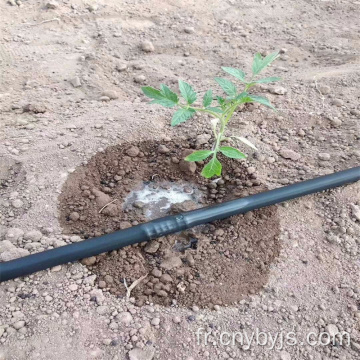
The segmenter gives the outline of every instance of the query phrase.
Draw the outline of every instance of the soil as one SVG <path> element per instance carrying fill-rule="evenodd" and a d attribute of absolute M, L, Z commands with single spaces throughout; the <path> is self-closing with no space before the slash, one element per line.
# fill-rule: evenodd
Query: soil
<path fill-rule="evenodd" d="M 158 87 L 162 82 L 178 93 L 178 78 L 188 82 L 197 90 L 199 102 L 206 90 L 212 89 L 214 95 L 224 95 L 213 77 L 230 77 L 221 70 L 222 66 L 239 68 L 250 74 L 252 56 L 259 51 L 264 55 L 278 49 L 281 55 L 264 73 L 264 77 L 279 76 L 283 80 L 276 84 L 264 84 L 253 89 L 256 94 L 267 97 L 277 108 L 277 113 L 261 105 L 250 105 L 235 114 L 226 135 L 244 136 L 257 146 L 258 151 L 241 148 L 248 155 L 247 162 L 237 164 L 244 179 L 260 182 L 231 193 L 234 185 L 224 178 L 224 196 L 242 196 L 247 192 L 274 188 L 360 165 L 360 84 L 359 0 L 326 1 L 164 0 L 48 0 L 3 0 L 0 6 L 0 262 L 77 242 L 88 236 L 145 221 L 139 209 L 133 209 L 133 193 L 122 202 L 129 190 L 142 191 L 144 179 L 165 187 L 171 175 L 178 179 L 171 184 L 201 192 L 204 197 L 195 198 L 189 189 L 190 201 L 185 206 L 202 206 L 217 201 L 218 193 L 209 199 L 207 183 L 198 186 L 197 174 L 179 173 L 170 156 L 155 154 L 164 161 L 163 180 L 156 177 L 158 165 L 146 167 L 147 175 L 139 170 L 149 156 L 138 157 L 127 166 L 136 170 L 138 183 L 131 181 L 123 187 L 100 184 L 101 179 L 112 179 L 94 163 L 124 146 L 151 144 L 154 155 L 161 144 L 173 150 L 173 143 L 194 145 L 194 139 L 211 135 L 208 116 L 198 115 L 177 127 L 170 126 L 173 110 L 149 104 L 139 87 L 146 85 Z M 265 210 L 266 218 L 260 218 L 261 212 L 254 212 L 252 221 L 240 217 L 198 229 L 196 234 L 186 233 L 150 242 L 147 253 L 143 245 L 120 250 L 136 258 L 124 258 L 115 253 L 60 266 L 0 284 L 0 360 L 102 359 L 107 360 L 254 360 L 358 360 L 360 355 L 360 182 L 287 202 Z M 271 347 L 253 343 L 249 349 L 241 344 L 221 344 L 219 337 L 222 332 L 247 332 L 249 338 L 257 330 L 275 336 L 295 331 L 298 344 Z M 73 209 L 59 207 L 59 199 L 70 185 L 69 178 L 79 183 L 78 177 L 92 163 L 95 172 L 84 179 L 104 193 L 102 203 L 81 196 L 86 190 L 74 189 Z M 180 281 L 174 271 L 160 268 L 166 249 L 180 258 L 179 268 L 190 271 L 183 275 L 187 297 L 177 289 L 172 293 L 173 285 Z M 339 334 L 331 344 L 312 346 L 306 342 L 307 333 L 338 332 L 350 333 L 351 345 L 341 345 Z M 148 276 L 132 290 L 130 299 L 125 298 L 120 276 L 126 278 L 127 285 L 148 272 Z M 173 279 L 168 289 L 151 273 L 155 267 Z M 208 294 L 211 286 L 220 291 L 210 300 L 195 297 L 200 286 Z M 178 251 L 195 234 L 198 238 L 199 250 Z M 235 271 L 244 271 L 244 282 L 226 283 L 225 275 L 235 280 Z M 79 220 L 88 213 L 105 226 L 94 226 L 88 218 Z M 195 275 L 195 269 L 213 281 L 203 282 Z M 197 337 L 198 329 L 209 334 L 207 346 L 203 336 Z M 159 287 L 167 293 L 168 297 L 156 298 Z M 124 217 L 124 223 L 118 223 L 111 212 Z M 120 271 L 114 268 L 126 262 L 129 267 Z M 275 243 L 272 249 L 267 242 L 272 235 Z M 268 261 L 262 268 L 257 268 L 263 259 Z M 117 286 L 111 291 L 111 276 Z M 215 270 L 215 264 L 221 264 L 221 271 Z M 151 289 L 142 301 L 146 287 Z M 81 202 L 90 207 L 81 210 Z"/>
<path fill-rule="evenodd" d="M 109 288 L 110 292 L 123 298 L 126 294 L 125 282 L 128 286 L 141 277 L 148 275 L 131 293 L 139 307 L 147 301 L 167 305 L 175 304 L 190 306 L 195 303 L 199 306 L 230 305 L 242 299 L 245 295 L 257 293 L 267 282 L 270 266 L 280 253 L 279 222 L 276 207 L 270 207 L 200 227 L 184 233 L 167 236 L 154 241 L 112 252 L 110 256 L 106 255 L 98 256 L 95 264 L 91 264 L 91 270 L 98 275 L 97 280 L 101 288 Z M 183 156 L 197 148 L 194 139 L 160 143 L 151 141 L 113 146 L 98 154 L 70 175 L 64 185 L 60 198 L 60 221 L 66 233 L 79 235 L 85 238 L 98 236 L 147 221 L 146 215 L 147 209 L 135 199 L 124 210 L 125 201 L 134 189 L 145 183 L 150 183 L 152 187 L 169 187 L 173 184 L 185 182 L 188 189 L 196 188 L 203 192 L 198 203 L 190 200 L 171 206 L 169 214 L 189 210 L 265 190 L 252 169 L 243 161 L 224 159 L 224 178 L 219 182 L 204 179 L 200 174 L 202 166 L 198 164 L 194 173 L 190 169 L 191 164 L 183 161 Z M 198 238 L 198 249 L 179 250 L 179 244 L 187 245 L 192 237 Z"/>

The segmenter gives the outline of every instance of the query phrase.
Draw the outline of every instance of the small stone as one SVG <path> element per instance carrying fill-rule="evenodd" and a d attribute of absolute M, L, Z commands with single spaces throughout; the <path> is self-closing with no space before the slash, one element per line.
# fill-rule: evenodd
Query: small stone
<path fill-rule="evenodd" d="M 360 110 L 354 109 L 350 110 L 350 112 L 351 114 L 356 116 L 359 117 L 360 117 Z"/>
<path fill-rule="evenodd" d="M 116 91 L 112 90 L 107 90 L 102 93 L 102 96 L 105 96 L 112 100 L 118 99 L 119 97 Z"/>
<path fill-rule="evenodd" d="M 158 326 L 160 323 L 160 318 L 156 317 L 151 320 L 151 324 L 154 326 Z"/>
<path fill-rule="evenodd" d="M 174 256 L 167 258 L 163 261 L 161 262 L 160 267 L 165 269 L 166 270 L 170 270 L 174 268 L 178 267 L 182 265 L 182 261 L 180 257 Z"/>
<path fill-rule="evenodd" d="M 62 268 L 62 266 L 60 265 L 56 265 L 58 266 L 53 266 L 55 267 L 51 268 L 51 272 L 59 272 Z"/>
<path fill-rule="evenodd" d="M 48 9 L 57 9 L 59 6 L 58 2 L 54 1 L 55 0 L 51 0 L 47 2 L 45 6 Z"/>
<path fill-rule="evenodd" d="M 5 239 L 10 241 L 14 243 L 18 240 L 24 235 L 24 231 L 18 228 L 9 228 L 5 236 Z"/>
<path fill-rule="evenodd" d="M 130 312 L 121 312 L 117 315 L 116 316 L 116 320 L 122 324 L 126 325 L 126 326 L 130 325 L 133 321 L 133 318 Z"/>
<path fill-rule="evenodd" d="M 160 245 L 157 241 L 153 240 L 149 242 L 148 242 L 144 248 L 144 250 L 147 254 L 148 253 L 152 254 L 157 252 L 160 246 Z"/>
<path fill-rule="evenodd" d="M 280 360 L 291 360 L 291 356 L 290 353 L 289 353 L 286 351 L 281 351 L 280 354 Z"/>
<path fill-rule="evenodd" d="M 72 291 L 76 291 L 78 289 L 78 285 L 76 284 L 70 284 L 68 287 L 69 290 Z"/>
<path fill-rule="evenodd" d="M 288 159 L 295 161 L 299 160 L 301 157 L 301 155 L 290 149 L 281 149 L 279 153 L 283 158 Z"/>
<path fill-rule="evenodd" d="M 209 139 L 210 141 L 211 135 L 209 134 L 201 134 L 196 137 L 196 146 L 198 146 L 208 143 Z"/>
<path fill-rule="evenodd" d="M 127 64 L 123 63 L 120 63 L 116 65 L 116 69 L 118 72 L 122 72 L 126 70 L 127 68 Z"/>
<path fill-rule="evenodd" d="M 79 220 L 80 216 L 81 215 L 77 212 L 73 212 L 69 215 L 69 219 L 73 221 L 75 221 Z"/>
<path fill-rule="evenodd" d="M 168 153 L 170 152 L 170 148 L 169 150 L 165 145 L 159 145 L 158 150 L 159 153 L 164 154 Z"/>
<path fill-rule="evenodd" d="M 135 201 L 133 205 L 134 207 L 139 209 L 143 209 L 145 205 L 145 203 L 141 201 Z"/>
<path fill-rule="evenodd" d="M 159 278 L 162 276 L 162 272 L 157 268 L 154 268 L 151 273 L 154 277 Z"/>
<path fill-rule="evenodd" d="M 100 280 L 98 284 L 99 288 L 101 288 L 102 289 L 107 287 L 107 285 L 105 281 L 101 280 Z"/>
<path fill-rule="evenodd" d="M 70 78 L 70 82 L 73 87 L 77 88 L 81 86 L 81 82 L 79 77 L 75 77 L 71 79 Z"/>
<path fill-rule="evenodd" d="M 18 330 L 24 327 L 25 325 L 25 321 L 21 320 L 18 321 L 11 325 L 16 329 L 17 330 Z"/>
<path fill-rule="evenodd" d="M 326 153 L 319 153 L 318 156 L 319 159 L 323 161 L 327 161 L 330 160 L 331 157 L 330 154 Z"/>
<path fill-rule="evenodd" d="M 128 354 L 129 358 L 129 360 L 152 360 L 154 356 L 155 352 L 155 350 L 152 346 L 151 348 L 145 348 L 143 349 L 139 348 L 135 348 L 131 350 Z"/>
<path fill-rule="evenodd" d="M 146 81 L 146 77 L 143 75 L 138 75 L 134 77 L 134 82 L 137 83 L 141 84 L 145 82 Z"/>
<path fill-rule="evenodd" d="M 96 310 L 96 312 L 100 315 L 105 315 L 111 312 L 110 311 L 110 310 L 108 306 L 102 305 L 100 306 L 98 306 Z"/>
<path fill-rule="evenodd" d="M 86 258 L 85 258 L 81 260 L 81 262 L 83 265 L 90 266 L 94 265 L 96 262 L 96 257 L 94 256 Z"/>
<path fill-rule="evenodd" d="M 195 173 L 197 166 L 195 162 L 191 162 L 183 160 L 181 160 L 179 164 L 180 169 L 185 173 Z"/>
<path fill-rule="evenodd" d="M 332 126 L 333 125 L 334 127 L 338 127 L 342 125 L 342 120 L 336 117 L 332 118 L 329 119 Z"/>
<path fill-rule="evenodd" d="M 141 43 L 141 49 L 145 52 L 152 52 L 156 49 L 155 48 L 151 41 L 147 40 L 146 40 Z"/>
<path fill-rule="evenodd" d="M 34 242 L 40 241 L 42 237 L 42 233 L 40 231 L 36 230 L 32 230 L 27 232 L 24 234 L 24 239 L 27 240 Z"/>
<path fill-rule="evenodd" d="M 332 104 L 338 107 L 340 107 L 344 105 L 344 101 L 340 99 L 334 99 L 332 102 Z"/>
<path fill-rule="evenodd" d="M 179 316 L 175 316 L 173 319 L 173 321 L 175 324 L 179 324 L 181 322 L 181 318 Z"/>
<path fill-rule="evenodd" d="M 354 216 L 357 221 L 360 221 L 360 207 L 354 204 L 351 204 L 350 206 L 352 211 L 352 215 Z"/>
<path fill-rule="evenodd" d="M 325 85 L 322 85 L 318 88 L 321 93 L 321 94 L 326 95 L 330 93 L 331 89 L 329 86 Z"/>
<path fill-rule="evenodd" d="M 329 324 L 325 327 L 325 331 L 329 334 L 331 338 L 335 337 L 339 332 L 339 331 L 338 327 L 334 324 Z"/>
<path fill-rule="evenodd" d="M 140 151 L 139 147 L 133 146 L 129 148 L 126 152 L 127 155 L 131 157 L 137 157 L 139 155 Z"/>
<path fill-rule="evenodd" d="M 44 105 L 37 103 L 33 104 L 28 104 L 23 107 L 23 111 L 26 112 L 31 112 L 36 114 L 41 113 L 45 113 L 46 111 L 46 107 Z"/>
<path fill-rule="evenodd" d="M 278 95 L 285 95 L 287 93 L 287 89 L 283 87 L 277 86 L 275 87 L 273 87 L 268 90 L 273 94 Z"/>
<path fill-rule="evenodd" d="M 21 208 L 23 205 L 24 204 L 22 200 L 20 199 L 16 199 L 12 201 L 12 206 L 15 208 Z"/>
<path fill-rule="evenodd" d="M 184 32 L 189 34 L 193 34 L 195 31 L 194 27 L 185 27 L 184 30 Z"/>

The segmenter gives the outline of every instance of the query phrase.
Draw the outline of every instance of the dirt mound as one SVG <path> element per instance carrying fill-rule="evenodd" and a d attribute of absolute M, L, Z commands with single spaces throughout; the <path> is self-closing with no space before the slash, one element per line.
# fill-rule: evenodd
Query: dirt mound
<path fill-rule="evenodd" d="M 131 293 L 139 304 L 149 301 L 168 305 L 175 301 L 179 304 L 205 306 L 234 303 L 248 294 L 257 292 L 266 284 L 270 266 L 279 254 L 279 223 L 276 207 L 270 207 L 209 224 L 184 232 L 98 256 L 85 261 L 98 276 L 99 286 L 119 296 L 125 296 L 127 287 L 138 279 L 147 275 Z M 189 194 L 194 188 L 202 196 L 172 206 L 168 212 L 182 211 L 266 190 L 245 162 L 223 159 L 224 171 L 222 179 L 216 182 L 202 178 L 199 173 L 201 169 L 182 161 L 183 156 L 196 146 L 193 140 L 159 143 L 149 141 L 136 144 L 127 144 L 111 147 L 95 156 L 84 166 L 80 167 L 70 175 L 60 196 L 60 221 L 66 233 L 77 234 L 85 238 L 101 235 L 148 221 L 146 206 L 129 193 L 145 186 L 155 188 L 181 184 Z M 186 248 L 193 238 L 197 239 L 198 249 Z"/>

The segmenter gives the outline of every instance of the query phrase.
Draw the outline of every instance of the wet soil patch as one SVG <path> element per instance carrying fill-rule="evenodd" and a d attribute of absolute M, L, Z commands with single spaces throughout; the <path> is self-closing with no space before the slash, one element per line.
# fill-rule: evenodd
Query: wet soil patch
<path fill-rule="evenodd" d="M 126 296 L 126 286 L 147 275 L 131 292 L 139 306 L 147 301 L 168 305 L 175 303 L 186 306 L 205 306 L 233 304 L 250 294 L 256 293 L 267 283 L 270 267 L 279 254 L 280 244 L 278 237 L 280 230 L 276 207 L 272 206 L 201 226 L 181 233 L 168 236 L 83 260 L 97 276 L 98 285 L 118 296 Z M 149 219 L 149 205 L 138 199 L 139 191 L 175 191 L 187 193 L 189 197 L 184 202 L 163 206 L 159 201 L 157 207 L 169 214 L 193 209 L 266 190 L 257 177 L 254 169 L 242 160 L 221 159 L 224 166 L 223 177 L 216 182 L 200 177 L 201 164 L 188 163 L 181 160 L 197 147 L 192 139 L 158 143 L 150 141 L 133 144 L 123 144 L 107 148 L 104 152 L 98 153 L 85 165 L 78 168 L 68 177 L 59 199 L 60 222 L 66 234 L 79 234 L 82 238 L 97 236 L 136 225 Z M 197 239 L 198 249 L 187 248 L 193 238 Z"/>

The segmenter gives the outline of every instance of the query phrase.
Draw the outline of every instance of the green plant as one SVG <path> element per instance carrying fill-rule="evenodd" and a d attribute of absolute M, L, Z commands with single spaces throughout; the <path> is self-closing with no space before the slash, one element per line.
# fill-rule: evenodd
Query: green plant
<path fill-rule="evenodd" d="M 246 79 L 246 74 L 241 70 L 229 67 L 222 67 L 223 70 L 234 77 L 242 83 L 244 87 L 242 92 L 238 91 L 236 85 L 228 79 L 218 77 L 214 79 L 227 95 L 225 98 L 216 95 L 217 105 L 213 106 L 212 105 L 214 99 L 212 90 L 207 90 L 202 99 L 202 107 L 197 107 L 193 105 L 197 99 L 197 94 L 194 90 L 191 85 L 179 79 L 179 90 L 184 101 L 180 102 L 178 95 L 172 91 L 166 85 L 161 84 L 159 90 L 149 86 L 142 87 L 142 90 L 146 96 L 152 99 L 151 104 L 159 104 L 168 108 L 178 107 L 172 118 L 171 125 L 174 126 L 178 125 L 193 117 L 196 112 L 200 112 L 209 114 L 213 117 L 211 124 L 215 139 L 214 143 L 211 150 L 203 150 L 195 151 L 184 159 L 187 161 L 201 161 L 205 160 L 211 156 L 210 160 L 204 167 L 201 174 L 206 178 L 210 178 L 215 175 L 220 176 L 222 171 L 222 166 L 217 157 L 218 152 L 230 158 L 239 159 L 246 159 L 246 155 L 237 149 L 231 146 L 222 146 L 222 141 L 232 141 L 235 143 L 239 141 L 255 149 L 255 147 L 250 141 L 245 138 L 237 136 L 225 136 L 226 128 L 234 113 L 239 106 L 246 103 L 252 103 L 256 102 L 267 106 L 275 110 L 267 98 L 249 93 L 249 91 L 254 85 L 259 84 L 269 83 L 281 80 L 279 77 L 268 77 L 256 80 L 257 76 L 270 64 L 278 57 L 278 52 L 275 52 L 263 57 L 258 52 L 254 57 L 252 68 L 252 74 L 249 80 Z"/>

